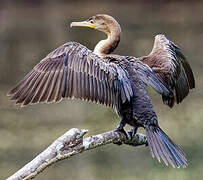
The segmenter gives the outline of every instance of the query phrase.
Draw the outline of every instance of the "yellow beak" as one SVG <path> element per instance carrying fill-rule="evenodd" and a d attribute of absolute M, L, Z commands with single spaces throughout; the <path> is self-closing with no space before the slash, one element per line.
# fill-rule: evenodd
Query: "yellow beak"
<path fill-rule="evenodd" d="M 81 21 L 83 22 L 72 22 L 70 25 L 70 27 L 76 26 L 85 27 L 96 28 L 96 25 L 93 24 L 86 21 Z"/>

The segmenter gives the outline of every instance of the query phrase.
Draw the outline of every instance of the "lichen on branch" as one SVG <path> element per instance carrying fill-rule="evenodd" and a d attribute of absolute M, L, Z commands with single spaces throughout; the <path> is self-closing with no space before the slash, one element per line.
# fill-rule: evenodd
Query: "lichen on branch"
<path fill-rule="evenodd" d="M 121 132 L 111 131 L 96 135 L 85 138 L 82 137 L 89 131 L 84 129 L 72 128 L 63 135 L 57 139 L 46 149 L 31 161 L 14 174 L 6 179 L 9 180 L 26 180 L 34 178 L 38 174 L 44 170 L 44 169 L 58 161 L 62 160 L 86 151 L 92 149 L 108 144 L 113 143 L 125 144 L 133 146 L 143 145 L 147 145 L 147 139 L 145 135 L 137 133 L 132 137 L 127 135 L 127 133 Z"/>

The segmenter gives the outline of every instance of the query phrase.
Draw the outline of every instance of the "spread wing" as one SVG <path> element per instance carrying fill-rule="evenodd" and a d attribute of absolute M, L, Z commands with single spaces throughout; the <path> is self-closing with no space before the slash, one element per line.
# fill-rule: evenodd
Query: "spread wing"
<path fill-rule="evenodd" d="M 30 71 L 8 94 L 12 100 L 16 100 L 16 104 L 20 104 L 23 106 L 33 103 L 46 102 L 57 102 L 64 98 L 74 98 L 101 103 L 111 107 L 118 107 L 120 103 L 130 99 L 133 94 L 131 86 L 126 73 L 120 66 L 113 63 L 106 62 L 84 46 L 75 42 L 68 42 L 55 50 L 49 54 Z"/>
<path fill-rule="evenodd" d="M 151 69 L 148 65 L 140 61 L 135 59 L 134 61 L 133 59 L 133 66 L 139 76 L 140 79 L 147 85 L 152 87 L 155 91 L 163 96 L 172 98 L 173 97 L 173 93 L 166 87 L 165 86 L 159 79 L 156 75 Z"/>
<path fill-rule="evenodd" d="M 182 53 L 180 48 L 171 41 L 167 39 L 164 35 L 156 35 L 155 40 L 153 48 L 151 52 L 148 56 L 140 57 L 139 60 L 145 63 L 155 72 L 158 77 L 166 87 L 172 91 L 173 91 L 174 95 L 173 97 L 162 96 L 164 103 L 170 106 L 171 107 L 173 107 L 175 100 L 178 105 L 188 94 L 190 89 L 196 88 L 195 87 L 195 82 L 193 73 L 189 64 L 186 60 L 185 56 Z"/>

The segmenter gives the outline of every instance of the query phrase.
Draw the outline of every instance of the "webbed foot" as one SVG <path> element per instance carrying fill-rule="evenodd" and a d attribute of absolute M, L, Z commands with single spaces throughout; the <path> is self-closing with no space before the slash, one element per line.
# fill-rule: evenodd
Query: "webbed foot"
<path fill-rule="evenodd" d="M 125 120 L 122 119 L 120 122 L 119 126 L 113 131 L 118 132 L 120 132 L 125 134 L 128 139 L 129 137 L 129 136 L 125 130 L 124 131 L 124 127 L 126 124 Z M 122 142 L 114 142 L 114 144 L 118 145 L 122 145 Z"/>
<path fill-rule="evenodd" d="M 130 131 L 126 132 L 130 135 L 131 139 L 132 139 L 136 133 L 138 128 L 139 127 L 133 127 Z"/>

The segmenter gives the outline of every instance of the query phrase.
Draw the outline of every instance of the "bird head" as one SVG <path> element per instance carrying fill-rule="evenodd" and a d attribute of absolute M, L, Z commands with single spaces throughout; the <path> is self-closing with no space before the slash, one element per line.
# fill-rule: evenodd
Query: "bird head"
<path fill-rule="evenodd" d="M 98 14 L 94 16 L 93 16 L 87 20 L 79 22 L 72 22 L 70 25 L 70 27 L 76 26 L 87 27 L 91 28 L 96 29 L 103 32 L 108 35 L 116 28 L 120 30 L 120 26 L 116 20 L 112 17 L 108 15 L 104 14 Z"/>

